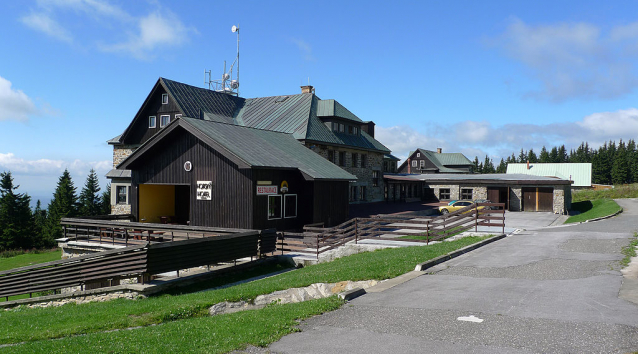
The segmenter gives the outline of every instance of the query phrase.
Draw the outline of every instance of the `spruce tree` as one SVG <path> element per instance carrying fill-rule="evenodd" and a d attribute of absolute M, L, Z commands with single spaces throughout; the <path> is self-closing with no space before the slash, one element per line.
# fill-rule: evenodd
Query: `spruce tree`
<path fill-rule="evenodd" d="M 43 210 L 41 206 L 41 201 L 37 200 L 36 208 L 33 213 L 34 227 L 34 233 L 35 237 L 34 242 L 34 247 L 39 248 L 45 248 L 44 238 L 43 236 L 45 231 L 46 225 L 46 210 Z"/>
<path fill-rule="evenodd" d="M 559 147 L 557 157 L 557 163 L 566 163 L 568 160 L 568 156 L 566 150 L 565 145 L 561 145 L 561 147 Z"/>
<path fill-rule="evenodd" d="M 479 156 L 475 156 L 475 159 L 473 163 L 473 167 L 474 173 L 476 173 L 478 174 L 482 173 L 482 167 L 479 162 L 478 157 Z"/>
<path fill-rule="evenodd" d="M 484 165 L 483 163 L 483 167 L 482 172 L 488 174 L 495 173 L 495 169 L 492 160 L 488 157 L 490 156 L 486 155 Z"/>
<path fill-rule="evenodd" d="M 538 162 L 538 159 L 534 151 L 533 152 L 533 148 L 531 148 L 528 152 L 527 157 L 527 161 L 531 162 L 529 163 L 534 163 Z"/>
<path fill-rule="evenodd" d="M 0 175 L 0 250 L 15 249 L 28 249 L 33 247 L 34 234 L 33 219 L 29 203 L 31 199 L 26 193 L 15 193 L 19 186 L 14 186 L 12 177 L 10 172 L 2 172 Z"/>
<path fill-rule="evenodd" d="M 501 158 L 501 160 L 497 168 L 496 169 L 496 173 L 506 173 L 507 169 L 507 165 L 505 161 Z"/>
<path fill-rule="evenodd" d="M 622 184 L 626 183 L 628 178 L 629 172 L 626 148 L 624 142 L 620 139 L 614 158 L 611 172 L 612 184 Z"/>
<path fill-rule="evenodd" d="M 107 215 L 111 214 L 111 184 L 109 183 L 106 187 L 104 191 L 102 193 L 100 199 L 100 215 Z"/>
<path fill-rule="evenodd" d="M 79 205 L 78 212 L 79 216 L 93 216 L 100 215 L 101 209 L 100 201 L 101 202 L 99 193 L 100 189 L 99 184 L 98 177 L 94 169 L 91 169 L 84 186 L 79 196 Z"/>
<path fill-rule="evenodd" d="M 69 172 L 65 169 L 62 175 L 59 179 L 53 198 L 49 204 L 47 214 L 48 214 L 44 242 L 46 246 L 53 246 L 55 243 L 55 239 L 62 237 L 62 229 L 60 224 L 60 220 L 65 217 L 72 217 L 77 216 L 77 205 L 76 188 L 73 183 Z"/>
<path fill-rule="evenodd" d="M 550 157 L 548 152 L 547 151 L 545 146 L 543 146 L 539 155 L 539 162 L 542 163 L 546 163 L 550 162 Z"/>
<path fill-rule="evenodd" d="M 523 163 L 525 163 L 527 160 L 527 153 L 521 148 L 518 159 L 518 162 Z"/>
<path fill-rule="evenodd" d="M 555 163 L 559 162 L 558 154 L 558 150 L 556 147 L 552 147 L 552 148 L 549 154 L 549 162 L 551 163 Z"/>

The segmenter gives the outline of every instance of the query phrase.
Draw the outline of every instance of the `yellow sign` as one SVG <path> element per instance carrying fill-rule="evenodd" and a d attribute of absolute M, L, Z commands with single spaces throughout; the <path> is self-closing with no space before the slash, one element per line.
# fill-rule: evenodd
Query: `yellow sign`
<path fill-rule="evenodd" d="M 280 190 L 282 194 L 287 192 L 288 190 L 288 185 L 287 181 L 283 180 L 280 186 Z"/>

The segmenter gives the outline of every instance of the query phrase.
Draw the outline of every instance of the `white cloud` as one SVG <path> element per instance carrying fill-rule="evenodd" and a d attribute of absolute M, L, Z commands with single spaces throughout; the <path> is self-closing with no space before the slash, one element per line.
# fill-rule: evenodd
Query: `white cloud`
<path fill-rule="evenodd" d="M 313 55 L 311 46 L 305 41 L 301 39 L 293 38 L 290 40 L 296 45 L 306 61 L 315 61 L 316 59 Z"/>
<path fill-rule="evenodd" d="M 132 54 L 136 59 L 148 60 L 155 48 L 169 46 L 177 46 L 187 41 L 189 31 L 175 15 L 169 12 L 163 14 L 158 11 L 138 20 L 138 31 L 130 35 L 128 41 L 122 43 L 100 46 L 102 50 L 110 52 L 126 52 Z"/>
<path fill-rule="evenodd" d="M 75 186 L 79 192 L 82 188 L 91 168 L 97 172 L 102 186 L 106 185 L 107 181 L 104 176 L 112 167 L 112 161 L 88 161 L 76 160 L 70 161 L 46 159 L 29 160 L 18 157 L 13 153 L 0 153 L 0 171 L 10 171 L 14 180 L 14 185 L 20 185 L 19 193 L 25 192 L 37 198 L 45 200 L 45 205 L 47 200 L 53 193 L 57 183 L 64 170 L 68 169 L 71 174 Z"/>
<path fill-rule="evenodd" d="M 196 32 L 194 28 L 186 27 L 175 14 L 153 2 L 154 9 L 145 16 L 133 16 L 121 8 L 106 1 L 96 0 L 37 0 L 38 10 L 21 18 L 21 22 L 33 29 L 44 33 L 61 41 L 80 43 L 86 33 L 104 33 L 107 40 L 100 38 L 91 38 L 99 50 L 107 52 L 120 52 L 129 54 L 138 59 L 148 60 L 154 57 L 153 51 L 168 46 L 178 46 L 188 41 L 190 32 Z M 72 33 L 60 23 L 71 22 L 83 33 Z M 128 38 L 120 42 L 108 44 L 103 44 L 113 38 Z M 89 26 L 101 26 L 102 31 L 84 31 Z M 81 21 L 88 16 L 94 21 Z M 55 19 L 64 16 L 65 21 Z"/>
<path fill-rule="evenodd" d="M 618 141 L 621 139 L 625 141 L 638 138 L 638 109 L 630 108 L 613 112 L 600 112 L 589 115 L 576 122 L 540 125 L 528 124 L 511 124 L 495 127 L 488 122 L 465 121 L 447 127 L 429 126 L 427 131 L 423 133 L 406 126 L 383 127 L 377 126 L 375 130 L 377 139 L 393 151 L 397 157 L 406 158 L 408 152 L 418 148 L 433 150 L 439 147 L 448 152 L 461 152 L 471 159 L 475 156 L 483 157 L 487 154 L 497 162 L 513 153 L 517 155 L 521 148 L 525 150 L 533 149 L 537 154 L 544 145 L 548 148 L 565 144 L 567 149 L 576 148 L 582 142 L 588 142 L 590 147 L 595 148 L 610 140 Z"/>
<path fill-rule="evenodd" d="M 536 92 L 529 92 L 527 96 L 555 101 L 562 101 L 575 98 L 584 98 L 613 99 L 629 93 L 638 86 L 638 78 L 634 69 L 638 56 L 638 22 L 623 26 L 614 27 L 607 33 L 596 26 L 586 23 L 562 23 L 550 25 L 529 25 L 514 17 L 502 36 L 490 42 L 503 50 L 510 56 L 526 65 L 535 77 L 542 83 L 543 89 Z"/>
<path fill-rule="evenodd" d="M 0 76 L 0 121 L 7 120 L 27 121 L 30 115 L 37 115 L 41 113 L 40 109 L 38 109 L 32 100 L 23 91 L 12 88 L 12 83 Z"/>
<path fill-rule="evenodd" d="M 28 15 L 21 18 L 20 21 L 29 27 L 37 31 L 43 32 L 45 34 L 49 36 L 65 42 L 69 42 L 69 43 L 73 41 L 72 35 L 53 19 L 50 14 L 42 12 L 38 13 L 32 13 Z"/>

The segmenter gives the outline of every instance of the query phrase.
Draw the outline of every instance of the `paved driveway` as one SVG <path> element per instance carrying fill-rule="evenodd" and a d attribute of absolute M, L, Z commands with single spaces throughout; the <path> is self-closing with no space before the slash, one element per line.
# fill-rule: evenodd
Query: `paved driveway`
<path fill-rule="evenodd" d="M 302 325 L 302 331 L 285 337 L 269 348 L 272 352 L 293 353 L 460 353 L 624 353 L 638 351 L 638 305 L 618 297 L 623 281 L 618 262 L 622 257 L 620 251 L 638 227 L 638 200 L 621 200 L 626 212 L 613 219 L 571 226 L 526 231 L 506 238 L 430 269 L 429 273 L 382 292 L 367 294 L 350 302 L 339 310 L 307 320 Z M 458 320 L 464 317 L 470 321 Z M 634 300 L 638 298 L 634 290 Z"/>

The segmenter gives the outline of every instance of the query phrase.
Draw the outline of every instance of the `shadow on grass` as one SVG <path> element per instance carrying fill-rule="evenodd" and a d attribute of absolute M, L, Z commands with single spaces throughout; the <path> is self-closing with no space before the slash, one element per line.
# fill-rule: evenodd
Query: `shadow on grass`
<path fill-rule="evenodd" d="M 575 202 L 571 204 L 571 208 L 572 210 L 577 211 L 581 214 L 590 210 L 593 208 L 593 204 L 590 200 L 586 200 L 586 201 Z"/>

